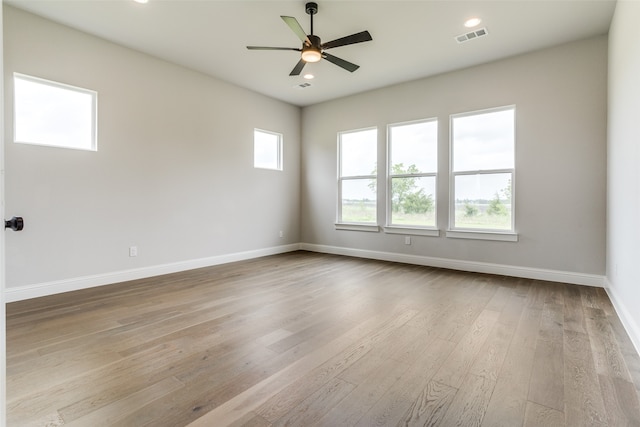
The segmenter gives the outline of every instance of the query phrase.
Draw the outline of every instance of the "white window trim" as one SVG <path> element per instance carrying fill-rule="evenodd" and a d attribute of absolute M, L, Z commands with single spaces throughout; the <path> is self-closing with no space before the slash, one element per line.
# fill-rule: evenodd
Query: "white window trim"
<path fill-rule="evenodd" d="M 438 171 L 434 172 L 413 174 L 391 175 L 392 168 L 391 161 L 391 142 L 390 133 L 392 127 L 419 123 L 436 122 L 436 130 L 438 127 L 438 117 L 433 118 L 422 119 L 393 123 L 387 125 L 387 134 L 386 149 L 387 161 L 386 198 L 386 224 L 383 228 L 385 233 L 394 234 L 408 234 L 430 236 L 439 236 L 437 208 L 438 204 L 437 190 L 438 186 Z M 435 226 L 424 226 L 405 224 L 392 224 L 392 178 L 402 178 L 403 177 L 434 177 L 436 193 L 434 203 L 435 201 Z M 438 148 L 436 142 L 436 166 L 438 163 Z M 438 135 L 436 135 L 436 140 L 438 139 Z"/>
<path fill-rule="evenodd" d="M 75 150 L 96 152 L 98 148 L 97 145 L 98 125 L 97 121 L 98 95 L 97 91 L 46 79 L 15 72 L 13 74 L 14 93 L 13 108 L 13 139 L 14 143 L 39 146 L 43 147 L 60 148 Z M 15 90 L 15 82 L 16 78 L 53 87 L 64 89 L 71 91 L 80 93 L 91 96 L 92 103 L 91 120 L 91 148 L 79 147 L 75 147 L 64 145 L 54 144 L 50 144 L 42 142 L 26 141 L 17 140 L 15 131 L 17 126 Z"/>
<path fill-rule="evenodd" d="M 283 140 L 284 138 L 282 133 L 275 132 L 262 129 L 258 128 L 254 128 L 254 168 L 257 169 L 268 170 L 283 171 Z M 277 155 L 277 168 L 272 168 L 260 166 L 255 165 L 255 132 L 261 132 L 267 134 L 274 135 L 278 137 Z"/>
<path fill-rule="evenodd" d="M 462 113 L 452 114 L 449 118 L 449 167 L 450 171 L 449 182 L 449 227 L 446 233 L 446 237 L 453 238 L 460 238 L 486 240 L 507 241 L 518 242 L 518 235 L 515 229 L 516 206 L 515 199 L 515 182 L 516 178 L 515 173 L 515 168 L 469 171 L 454 172 L 453 164 L 454 160 L 453 155 L 453 119 L 457 118 L 475 115 L 514 109 L 514 164 L 515 166 L 515 158 L 517 139 L 515 136 L 517 130 L 516 123 L 516 104 L 505 106 L 478 110 Z M 511 230 L 497 229 L 499 230 L 491 229 L 454 227 L 455 221 L 455 177 L 459 175 L 495 174 L 498 173 L 511 173 Z"/>
<path fill-rule="evenodd" d="M 377 222 L 379 219 L 376 213 L 376 223 L 364 223 L 348 222 L 342 221 L 342 181 L 345 180 L 372 179 L 378 180 L 378 175 L 367 175 L 349 176 L 343 177 L 341 169 L 342 159 L 341 134 L 353 133 L 371 130 L 375 130 L 378 135 L 378 130 L 377 126 L 370 127 L 338 132 L 337 137 L 337 179 L 336 183 L 337 189 L 336 216 L 335 229 L 340 230 L 378 232 L 379 232 L 380 228 Z M 379 201 L 376 194 L 376 211 Z M 376 151 L 378 145 L 376 142 Z"/>

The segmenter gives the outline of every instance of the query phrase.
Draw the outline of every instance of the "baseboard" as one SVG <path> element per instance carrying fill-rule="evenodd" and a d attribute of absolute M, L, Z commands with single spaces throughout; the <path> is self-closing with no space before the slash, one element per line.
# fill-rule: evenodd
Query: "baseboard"
<path fill-rule="evenodd" d="M 77 290 L 151 277 L 206 267 L 283 253 L 295 251 L 301 247 L 298 243 L 223 255 L 179 262 L 108 273 L 61 280 L 17 287 L 5 287 L 5 298 L 7 303 Z"/>
<path fill-rule="evenodd" d="M 636 352 L 640 355 L 640 327 L 633 318 L 626 307 L 621 301 L 620 297 L 616 295 L 615 289 L 605 276 L 605 284 L 604 288 L 611 301 L 618 316 L 621 321 L 635 348 Z"/>
<path fill-rule="evenodd" d="M 419 265 L 465 271 L 517 277 L 582 285 L 598 287 L 604 287 L 604 276 L 570 272 L 497 264 L 468 261 L 413 255 L 356 249 L 350 248 L 301 243 L 300 249 L 309 251 L 365 258 Z"/>

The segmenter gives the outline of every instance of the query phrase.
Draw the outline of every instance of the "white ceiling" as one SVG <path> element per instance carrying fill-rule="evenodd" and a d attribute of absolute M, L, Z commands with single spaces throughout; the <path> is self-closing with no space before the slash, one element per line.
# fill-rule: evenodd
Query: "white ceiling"
<path fill-rule="evenodd" d="M 304 106 L 364 91 L 462 68 L 574 40 L 607 33 L 615 7 L 615 0 L 536 0 L 462 1 L 458 0 L 368 1 L 318 0 L 319 12 L 314 17 L 314 31 L 324 42 L 365 30 L 371 33 L 373 41 L 332 49 L 329 53 L 362 66 L 356 72 L 350 73 L 324 60 L 304 68 L 316 76 L 309 87 L 301 90 L 302 77 L 290 77 L 289 73 L 299 59 L 299 53 L 291 51 L 248 51 L 246 45 L 300 47 L 300 41 L 281 19 L 280 15 L 294 16 L 309 33 L 309 16 L 305 12 L 305 1 L 233 0 L 150 0 L 146 5 L 127 0 L 4 0 L 8 4 L 114 42 L 293 104 Z M 471 31 L 462 26 L 466 18 L 479 16 L 490 34 L 482 38 L 459 45 L 453 37 Z"/>

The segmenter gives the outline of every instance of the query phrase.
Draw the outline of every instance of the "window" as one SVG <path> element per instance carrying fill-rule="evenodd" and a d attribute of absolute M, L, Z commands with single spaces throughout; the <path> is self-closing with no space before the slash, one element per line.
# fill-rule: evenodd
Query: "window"
<path fill-rule="evenodd" d="M 377 224 L 377 194 L 376 188 L 377 172 L 377 128 L 339 133 L 338 138 L 339 163 L 338 180 L 338 223 L 347 223 L 371 225 Z"/>
<path fill-rule="evenodd" d="M 14 73 L 14 142 L 95 151 L 97 147 L 97 93 L 93 91 L 16 73 Z"/>
<path fill-rule="evenodd" d="M 282 170 L 282 135 L 277 133 L 256 129 L 254 129 L 254 167 L 258 168 L 278 170 Z"/>
<path fill-rule="evenodd" d="M 451 230 L 481 231 L 499 233 L 514 233 L 513 196 L 515 145 L 515 107 L 501 108 L 451 116 L 451 150 L 452 174 L 451 179 L 452 191 L 450 215 Z M 453 235 L 447 235 L 451 237 L 462 237 Z"/>
<path fill-rule="evenodd" d="M 393 233 L 393 228 L 436 228 L 436 193 L 437 153 L 437 119 L 397 124 L 388 126 L 388 202 L 387 211 L 388 225 L 385 231 Z"/>

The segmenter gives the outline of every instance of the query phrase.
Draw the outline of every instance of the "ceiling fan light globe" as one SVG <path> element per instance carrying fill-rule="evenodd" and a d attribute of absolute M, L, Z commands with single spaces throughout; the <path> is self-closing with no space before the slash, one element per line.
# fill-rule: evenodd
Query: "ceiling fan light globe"
<path fill-rule="evenodd" d="M 320 52 L 316 50 L 310 49 L 302 51 L 302 59 L 306 62 L 311 63 L 320 61 L 322 58 L 322 56 Z"/>

